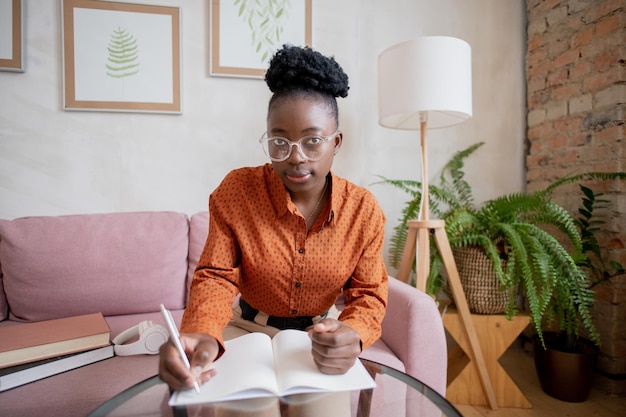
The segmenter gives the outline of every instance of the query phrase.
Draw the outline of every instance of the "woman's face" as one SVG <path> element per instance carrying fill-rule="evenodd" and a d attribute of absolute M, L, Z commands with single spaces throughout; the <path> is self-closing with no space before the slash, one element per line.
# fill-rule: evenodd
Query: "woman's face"
<path fill-rule="evenodd" d="M 296 96 L 294 97 L 285 97 L 274 103 L 269 110 L 267 122 L 267 136 L 279 136 L 294 142 L 305 136 L 316 135 L 327 137 L 337 131 L 337 124 L 328 105 L 322 98 Z M 291 155 L 284 162 L 272 162 L 274 170 L 292 194 L 305 193 L 319 193 L 319 189 L 323 186 L 325 179 L 331 168 L 334 157 L 342 142 L 342 134 L 338 132 L 337 136 L 331 136 L 325 145 L 321 159 L 314 161 L 310 161 L 298 152 L 297 146 L 292 146 Z"/>

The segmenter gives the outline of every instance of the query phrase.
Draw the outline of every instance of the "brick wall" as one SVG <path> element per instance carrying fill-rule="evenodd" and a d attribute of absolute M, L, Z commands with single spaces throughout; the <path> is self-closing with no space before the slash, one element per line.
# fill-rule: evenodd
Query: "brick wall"
<path fill-rule="evenodd" d="M 528 25 L 527 78 L 528 131 L 527 178 L 527 190 L 541 189 L 563 175 L 591 171 L 626 171 L 626 126 L 624 122 L 624 104 L 626 100 L 626 3 L 622 0 L 527 0 Z M 597 385 L 609 393 L 626 395 L 626 324 L 624 318 L 626 302 L 626 277 L 617 277 L 597 290 L 595 316 L 602 338 L 602 344 Z M 623 182 L 586 184 L 597 192 L 604 192 L 611 203 L 602 232 L 597 236 L 606 256 L 626 266 L 626 186 Z M 559 190 L 555 200 L 575 214 L 581 197 L 576 184 Z"/>

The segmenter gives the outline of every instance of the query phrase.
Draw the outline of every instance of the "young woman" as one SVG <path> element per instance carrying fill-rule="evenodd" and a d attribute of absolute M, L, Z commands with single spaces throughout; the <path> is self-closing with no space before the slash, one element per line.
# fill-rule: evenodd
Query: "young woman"
<path fill-rule="evenodd" d="M 171 342 L 161 348 L 159 372 L 161 379 L 175 389 L 191 388 L 195 380 L 203 384 L 215 374 L 208 368 L 224 351 L 224 340 L 252 331 L 261 331 L 272 335 L 284 328 L 296 328 L 309 331 L 316 363 L 322 372 L 332 374 L 347 372 L 363 349 L 379 339 L 387 298 L 387 275 L 382 255 L 385 216 L 371 193 L 333 174 L 330 169 L 344 137 L 338 125 L 337 97 L 347 97 L 349 79 L 336 61 L 308 48 L 285 46 L 273 57 L 265 79 L 273 95 L 268 105 L 267 131 L 259 141 L 272 163 L 257 167 L 237 169 L 228 174 L 209 198 L 210 221 L 208 238 L 193 278 L 188 305 L 182 320 L 181 339 L 191 364 L 191 371 L 186 368 Z M 333 306 L 341 293 L 345 296 L 345 309 L 339 314 Z M 237 294 L 242 296 L 234 303 Z"/>

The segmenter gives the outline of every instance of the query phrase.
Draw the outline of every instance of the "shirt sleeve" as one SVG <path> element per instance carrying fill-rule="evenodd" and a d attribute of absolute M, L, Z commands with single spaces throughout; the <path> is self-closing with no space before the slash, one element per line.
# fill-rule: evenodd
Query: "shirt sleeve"
<path fill-rule="evenodd" d="M 209 334 L 217 339 L 221 346 L 222 353 L 224 345 L 222 333 L 232 315 L 232 302 L 239 291 L 240 273 L 238 257 L 238 245 L 224 215 L 224 207 L 221 208 L 219 196 L 221 192 L 220 187 L 209 197 L 209 234 L 195 271 L 190 290 L 188 304 L 183 316 L 180 332 Z"/>
<path fill-rule="evenodd" d="M 382 321 L 385 315 L 388 295 L 388 277 L 382 254 L 384 239 L 384 232 L 385 216 L 372 196 L 373 203 L 371 213 L 360 217 L 361 227 L 365 228 L 366 238 L 361 256 L 352 276 L 344 289 L 346 305 L 338 319 L 357 331 L 360 335 L 363 349 L 370 347 L 382 334 Z"/>

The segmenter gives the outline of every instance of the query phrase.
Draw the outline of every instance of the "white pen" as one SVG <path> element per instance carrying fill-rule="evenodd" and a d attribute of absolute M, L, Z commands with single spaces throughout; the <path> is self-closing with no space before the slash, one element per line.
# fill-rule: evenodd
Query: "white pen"
<path fill-rule="evenodd" d="M 182 345 L 180 341 L 180 336 L 170 311 L 166 309 L 162 303 L 160 306 L 161 312 L 165 320 L 168 330 L 173 341 L 186 367 L 190 369 L 190 364 Z M 194 390 L 198 393 L 200 393 L 200 389 L 197 381 L 194 379 Z"/>

